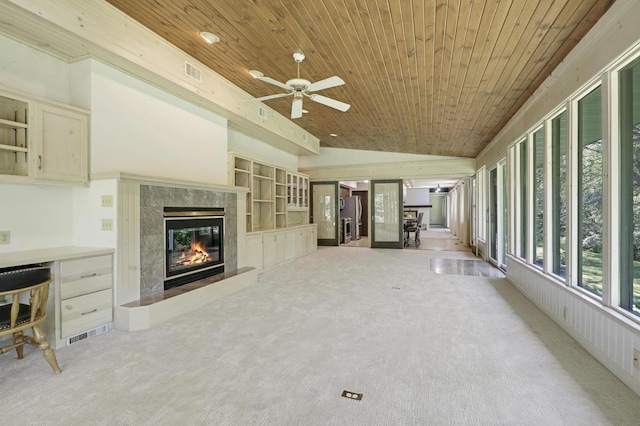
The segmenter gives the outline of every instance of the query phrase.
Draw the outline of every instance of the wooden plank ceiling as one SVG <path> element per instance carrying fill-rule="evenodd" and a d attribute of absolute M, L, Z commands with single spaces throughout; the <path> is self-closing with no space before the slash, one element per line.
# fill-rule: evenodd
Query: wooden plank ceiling
<path fill-rule="evenodd" d="M 447 156 L 476 157 L 551 72 L 612 4 L 614 0 L 337 0 L 106 0 L 111 4 L 255 97 L 281 93 L 281 88 L 253 78 L 247 72 L 253 69 L 283 83 L 297 76 L 297 66 L 291 54 L 299 51 L 307 55 L 300 67 L 301 77 L 313 82 L 335 75 L 346 81 L 345 85 L 324 90 L 319 94 L 352 104 L 346 113 L 304 98 L 304 107 L 308 112 L 295 122 L 322 140 L 321 146 Z M 264 101 L 283 116 L 290 116 L 292 96 Z M 207 45 L 199 36 L 199 31 L 209 31 L 221 37 L 221 43 Z"/>

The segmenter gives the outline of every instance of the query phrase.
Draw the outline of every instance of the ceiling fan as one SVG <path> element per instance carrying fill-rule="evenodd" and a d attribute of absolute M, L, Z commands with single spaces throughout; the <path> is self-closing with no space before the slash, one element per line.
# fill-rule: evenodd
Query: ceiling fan
<path fill-rule="evenodd" d="M 264 76 L 260 71 L 252 70 L 248 72 L 255 78 L 274 85 L 286 90 L 288 92 L 265 96 L 248 100 L 246 102 L 264 101 L 271 99 L 289 96 L 293 95 L 293 100 L 291 114 L 292 119 L 301 118 L 303 110 L 303 99 L 305 96 L 310 98 L 311 100 L 344 112 L 350 108 L 350 104 L 345 103 L 337 100 L 313 93 L 325 89 L 342 85 L 346 83 L 340 77 L 336 76 L 331 77 L 312 83 L 305 79 L 300 78 L 300 64 L 305 58 L 304 53 L 296 52 L 293 57 L 298 66 L 298 77 L 289 80 L 285 83 L 280 82 L 272 78 Z"/>

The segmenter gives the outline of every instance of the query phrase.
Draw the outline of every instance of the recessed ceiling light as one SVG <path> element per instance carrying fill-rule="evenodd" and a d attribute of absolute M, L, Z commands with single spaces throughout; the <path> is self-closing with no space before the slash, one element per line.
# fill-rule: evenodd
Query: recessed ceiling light
<path fill-rule="evenodd" d="M 265 75 L 261 72 L 256 70 L 249 70 L 249 73 L 252 77 L 257 78 L 263 77 Z"/>
<path fill-rule="evenodd" d="M 303 108 L 302 113 L 308 113 L 309 111 L 305 109 L 304 110 Z"/>
<path fill-rule="evenodd" d="M 333 137 L 337 137 L 337 134 L 333 133 L 331 133 L 330 136 Z"/>
<path fill-rule="evenodd" d="M 211 44 L 216 43 L 220 41 L 220 37 L 217 35 L 210 32 L 202 31 L 204 32 L 200 32 L 200 36 L 208 43 Z"/>

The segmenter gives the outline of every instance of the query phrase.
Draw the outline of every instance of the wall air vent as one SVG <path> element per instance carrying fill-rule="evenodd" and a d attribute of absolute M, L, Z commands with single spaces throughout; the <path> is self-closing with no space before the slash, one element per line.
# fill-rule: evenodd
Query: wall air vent
<path fill-rule="evenodd" d="M 200 82 L 202 81 L 202 71 L 191 63 L 185 61 L 185 75 L 190 78 Z"/>
<path fill-rule="evenodd" d="M 70 345 L 86 339 L 108 331 L 108 325 L 103 325 L 98 327 L 78 334 L 67 338 L 67 344 Z"/>
<path fill-rule="evenodd" d="M 258 113 L 259 117 L 263 119 L 263 120 L 267 120 L 268 116 L 267 110 L 264 108 L 260 106 L 258 108 Z"/>

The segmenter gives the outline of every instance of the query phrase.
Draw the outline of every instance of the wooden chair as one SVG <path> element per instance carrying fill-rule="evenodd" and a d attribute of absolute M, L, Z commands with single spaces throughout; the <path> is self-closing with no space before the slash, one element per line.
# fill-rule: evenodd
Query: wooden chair
<path fill-rule="evenodd" d="M 50 347 L 45 334 L 39 324 L 46 316 L 46 305 L 49 293 L 49 284 L 53 281 L 47 269 L 46 275 L 42 275 L 42 271 L 27 276 L 22 274 L 3 273 L 0 282 L 0 300 L 4 299 L 8 303 L 0 306 L 0 337 L 7 335 L 13 335 L 13 343 L 6 346 L 0 347 L 0 355 L 15 349 L 18 359 L 22 359 L 24 346 L 27 343 L 39 347 L 43 352 L 44 357 L 56 374 L 61 372 L 54 352 Z M 32 329 L 33 336 L 25 335 L 23 331 L 28 328 Z M 46 278 L 34 284 L 33 279 L 41 279 Z"/>
<path fill-rule="evenodd" d="M 422 224 L 423 212 L 420 212 L 418 215 L 417 221 L 407 223 L 404 228 L 405 234 L 404 245 L 405 247 L 411 244 L 415 245 L 415 247 L 420 247 L 420 232 Z M 411 240 L 411 233 L 414 233 L 414 238 L 413 243 Z"/>

